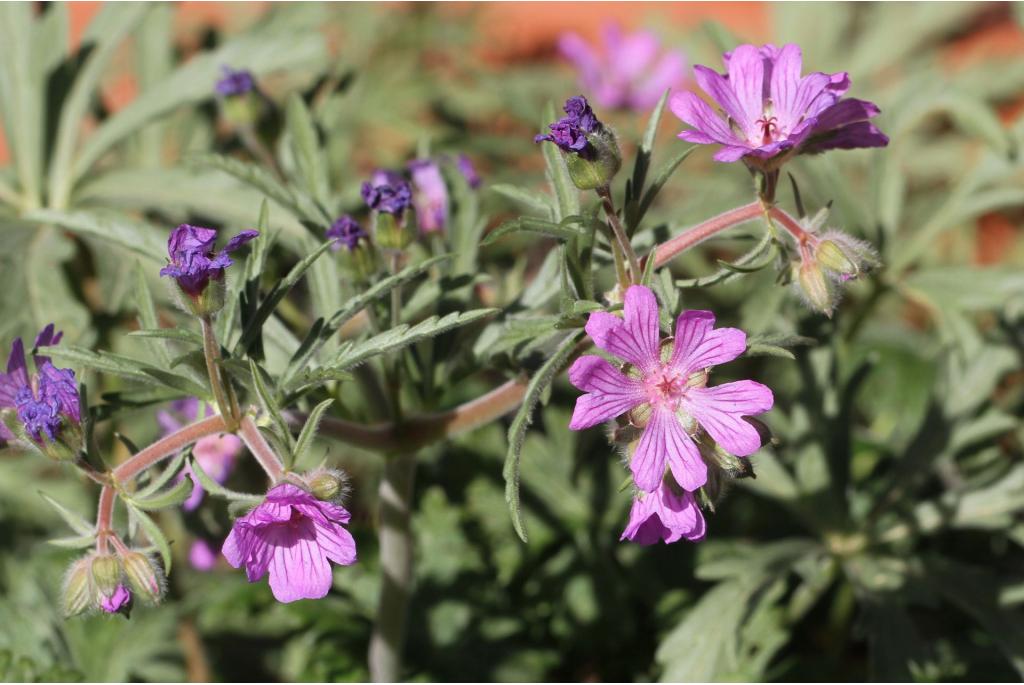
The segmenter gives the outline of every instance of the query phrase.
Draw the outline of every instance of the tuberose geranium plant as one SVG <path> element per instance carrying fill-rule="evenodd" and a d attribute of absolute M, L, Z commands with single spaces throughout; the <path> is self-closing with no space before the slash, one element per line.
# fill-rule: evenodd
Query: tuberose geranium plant
<path fill-rule="evenodd" d="M 615 496 L 630 513 L 617 524 L 621 543 L 646 545 L 715 539 L 715 510 L 730 482 L 757 476 L 751 457 L 769 443 L 785 453 L 787 440 L 772 437 L 776 394 L 767 375 L 740 367 L 751 352 L 786 356 L 807 338 L 748 336 L 725 311 L 713 311 L 694 291 L 751 274 L 775 270 L 777 288 L 788 284 L 821 320 L 836 313 L 844 287 L 882 264 L 875 247 L 829 224 L 829 205 L 806 208 L 794 179 L 792 204 L 781 199 L 780 185 L 799 157 L 886 146 L 890 140 L 873 122 L 878 106 L 846 95 L 856 91 L 847 73 L 805 72 L 799 46 L 738 45 L 723 55 L 726 73 L 694 66 L 695 91 L 683 91 L 685 56 L 647 35 L 607 30 L 602 51 L 566 35 L 560 49 L 579 69 L 582 94 L 570 96 L 533 139 L 544 162 L 550 193 L 509 185 L 494 190 L 536 210 L 492 227 L 480 204 L 487 178 L 462 151 L 421 146 L 405 159 L 370 159 L 365 179 L 327 169 L 324 123 L 297 92 L 286 100 L 279 139 L 266 140 L 260 65 L 248 65 L 228 49 L 200 64 L 210 99 L 234 153 L 190 157 L 195 168 L 217 171 L 263 199 L 259 211 L 247 205 L 219 228 L 161 222 L 159 247 L 72 211 L 86 171 L 110 149 L 118 133 L 103 133 L 71 164 L 74 137 L 62 126 L 46 189 L 26 182 L 15 195 L 23 215 L 91 237 L 115 235 L 120 245 L 150 258 L 133 282 L 139 328 L 127 338 L 148 345 L 149 356 L 99 351 L 62 340 L 62 320 L 44 327 L 30 348 L 15 338 L 0 380 L 0 441 L 76 468 L 98 487 L 95 519 L 87 522 L 53 501 L 76 534 L 54 542 L 79 551 L 64 577 L 63 608 L 68 617 L 91 612 L 127 615 L 164 600 L 176 541 L 153 512 L 171 508 L 227 514 L 232 521 L 219 538 L 194 539 L 187 558 L 202 571 L 222 561 L 281 603 L 323 598 L 370 553 L 378 557 L 380 581 L 369 652 L 370 673 L 377 680 L 398 680 L 413 582 L 416 460 L 434 446 L 510 416 L 504 465 L 505 495 L 516 535 L 529 539 L 521 491 L 522 453 L 531 420 L 563 378 L 575 406 L 557 429 L 592 433 L 603 448 L 587 458 L 622 460 L 622 481 Z M 739 178 L 751 178 L 748 201 L 680 231 L 653 225 L 649 212 L 672 175 L 702 145 Z M 499 297 L 479 256 L 482 248 L 526 237 L 554 245 L 519 296 Z M 686 253 L 706 240 L 742 225 L 754 233 L 755 247 L 710 277 L 673 281 Z M 160 437 L 143 446 L 119 434 L 121 458 L 113 459 L 112 418 L 149 411 Z M 656 135 L 666 107 L 684 124 L 667 164 L 651 174 Z M 603 116 L 611 109 L 651 112 L 642 140 L 624 141 Z M 369 542 L 349 499 L 377 486 L 376 542 Z M 377 453 L 373 474 L 350 478 L 341 468 L 347 448 Z M 864 536 L 829 531 L 827 545 L 838 556 L 867 547 Z M 159 275 L 181 312 L 160 312 L 148 289 Z M 228 487 L 234 475 L 259 468 L 259 481 L 245 492 Z M 109 391 L 102 393 L 82 382 L 97 376 Z M 115 29 L 125 34 L 139 17 L 131 16 Z"/>
<path fill-rule="evenodd" d="M 726 77 L 697 66 L 697 80 L 725 111 L 716 113 L 692 92 L 676 93 L 671 109 L 697 130 L 679 134 L 685 141 L 723 144 L 718 161 L 744 161 L 755 179 L 755 201 L 708 220 L 640 253 L 634 240 L 650 204 L 681 156 L 655 184 L 646 183 L 649 148 L 669 92 L 657 104 L 620 212 L 612 187 L 623 161 L 617 138 L 582 95 L 567 99 L 562 116 L 539 135 L 557 196 L 551 221 L 523 218 L 492 231 L 487 241 L 523 230 L 560 240 L 562 303 L 554 328 L 560 331 L 547 361 L 528 380 L 521 377 L 441 414 L 410 414 L 410 406 L 427 404 L 421 388 L 436 386 L 439 360 L 458 357 L 458 344 L 442 356 L 424 342 L 499 315 L 493 308 L 426 315 L 405 305 L 404 289 L 427 274 L 427 293 L 460 286 L 450 264 L 483 227 L 467 214 L 481 180 L 467 156 L 420 157 L 401 170 L 378 169 L 360 188 L 363 210 L 332 214 L 313 191 L 274 185 L 288 179 L 260 181 L 277 196 L 287 192 L 321 243 L 265 294 L 259 277 L 269 250 L 268 216 L 218 246 L 217 230 L 184 224 L 170 232 L 162 275 L 192 325 L 164 330 L 147 314 L 140 334 L 193 347 L 187 373 L 65 346 L 52 324 L 39 334 L 32 349 L 33 374 L 21 340 L 14 341 L 0 387 L 6 438 L 78 467 L 101 486 L 96 521 L 72 544 L 93 548 L 68 571 L 63 600 L 68 616 L 90 610 L 127 614 L 136 600 L 159 603 L 170 564 L 169 543 L 148 511 L 178 504 L 192 511 L 203 502 L 203 492 L 233 500 L 238 514 L 220 552 L 253 583 L 268 575 L 273 596 L 282 602 L 325 597 L 332 584 L 331 564 L 352 565 L 359 555 L 341 499 L 347 492 L 347 477 L 332 466 L 298 469 L 316 434 L 389 453 L 381 488 L 381 564 L 400 589 L 411 583 L 408 508 L 416 449 L 515 411 L 506 470 L 507 495 L 517 533 L 527 539 L 519 503 L 519 452 L 530 414 L 555 377 L 564 372 L 581 392 L 568 428 L 579 431 L 605 423 L 631 474 L 633 506 L 621 539 L 645 544 L 703 539 L 709 528 L 703 509 L 711 510 L 724 480 L 753 474 L 742 460 L 758 450 L 771 431 L 754 417 L 772 409 L 773 393 L 755 379 L 713 384 L 712 371 L 745 353 L 748 336 L 737 328 L 716 327 L 714 312 L 683 309 L 667 336 L 660 322 L 675 298 L 658 305 L 657 270 L 710 235 L 753 220 L 762 222 L 784 278 L 792 278 L 811 305 L 830 314 L 837 285 L 874 265 L 870 247 L 785 212 L 775 198 L 781 165 L 793 155 L 841 147 L 885 145 L 886 138 L 865 120 L 878 112 L 869 102 L 839 99 L 850 84 L 845 74 L 800 76 L 799 48 L 740 46 L 726 56 Z M 174 416 L 162 414 L 163 437 L 108 470 L 92 437 L 97 414 L 72 370 L 53 366 L 48 354 L 181 393 Z M 348 304 L 316 321 L 284 366 L 268 369 L 263 330 L 287 293 L 317 261 L 335 256 L 352 290 Z M 325 388 L 354 381 L 391 423 L 372 427 L 329 415 L 330 397 L 305 412 L 301 407 Z M 370 659 L 379 674 L 393 676 L 406 597 L 385 588 Z M 267 491 L 253 495 L 229 491 L 223 485 L 243 446 L 265 472 Z M 227 68 L 215 87 L 239 126 L 250 125 L 237 101 L 257 89 L 252 74 Z M 314 158 L 302 104 L 292 101 L 294 155 Z M 151 547 L 134 547 L 113 516 L 119 499 Z M 362 312 L 369 337 L 340 341 L 337 333 Z M 580 205 L 580 191 L 593 191 L 604 218 Z M 608 266 L 614 277 L 609 290 L 600 290 Z M 250 141 L 256 158 L 270 154 L 256 141 Z M 252 250 L 243 267 L 235 263 L 247 244 Z M 417 295 L 418 307 L 431 309 L 430 299 Z M 592 344 L 606 356 L 584 353 Z"/>

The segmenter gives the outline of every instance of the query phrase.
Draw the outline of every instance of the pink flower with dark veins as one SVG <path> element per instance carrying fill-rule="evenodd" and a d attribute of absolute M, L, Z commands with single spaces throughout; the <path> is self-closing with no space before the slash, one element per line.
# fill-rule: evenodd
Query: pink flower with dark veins
<path fill-rule="evenodd" d="M 339 505 L 319 500 L 311 493 L 291 483 L 281 483 L 270 490 L 263 501 L 248 514 L 236 520 L 222 548 L 224 557 L 235 568 L 245 567 L 249 582 L 255 582 L 269 572 L 269 583 L 275 599 L 283 603 L 304 599 L 315 599 L 325 597 L 333 583 L 330 562 L 342 565 L 350 565 L 356 562 L 356 548 L 353 536 L 342 526 L 350 520 L 350 513 Z"/>
<path fill-rule="evenodd" d="M 736 328 L 714 329 L 715 316 L 709 311 L 685 310 L 677 319 L 674 338 L 661 340 L 657 302 L 651 289 L 634 284 L 625 293 L 624 319 L 605 311 L 591 314 L 585 329 L 598 348 L 626 362 L 619 368 L 601 356 L 587 355 L 578 359 L 569 370 L 569 381 L 586 393 L 578 398 L 569 428 L 579 431 L 628 413 L 630 422 L 643 431 L 629 465 L 637 488 L 652 493 L 662 484 L 667 465 L 679 486 L 692 493 L 707 482 L 707 468 L 694 441 L 707 434 L 729 453 L 747 457 L 762 446 L 759 432 L 742 417 L 766 413 L 774 404 L 771 389 L 749 379 L 707 388 L 709 368 L 736 359 L 746 348 L 746 333 Z"/>

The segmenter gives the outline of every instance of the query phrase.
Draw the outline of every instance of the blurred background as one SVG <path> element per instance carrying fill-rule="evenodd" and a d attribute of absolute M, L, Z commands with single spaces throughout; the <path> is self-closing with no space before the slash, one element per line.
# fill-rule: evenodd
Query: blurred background
<path fill-rule="evenodd" d="M 20 2 L 0 15 L 4 138 L 0 138 L 0 345 L 55 321 L 72 343 L 138 355 L 135 264 L 144 264 L 164 327 L 182 323 L 141 244 L 157 248 L 179 221 L 237 231 L 256 223 L 262 193 L 204 159 L 211 153 L 252 161 L 252 154 L 222 113 L 212 91 L 222 65 L 253 70 L 260 93 L 259 136 L 280 157 L 285 99 L 298 92 L 312 113 L 331 185 L 343 209 L 357 209 L 359 183 L 378 167 L 397 167 L 423 154 L 467 154 L 485 180 L 479 206 L 489 228 L 534 209 L 508 188 L 543 189 L 544 161 L 532 138 L 548 120 L 544 108 L 580 91 L 579 74 L 557 45 L 570 30 L 598 51 L 607 26 L 649 31 L 688 62 L 721 69 L 721 53 L 742 42 L 798 42 L 806 71 L 849 71 L 852 96 L 877 102 L 890 147 L 797 160 L 790 168 L 809 213 L 830 205 L 832 224 L 876 245 L 885 267 L 852 287 L 833 320 L 812 313 L 767 270 L 705 290 L 681 289 L 686 306 L 715 309 L 721 323 L 763 335 L 801 335 L 818 341 L 784 357 L 745 358 L 724 373 L 764 381 L 776 391 L 777 408 L 766 416 L 778 442 L 752 459 L 759 478 L 741 482 L 710 518 L 706 542 L 646 548 L 617 542 L 629 507 L 620 465 L 599 430 L 572 434 L 565 428 L 577 393 L 562 379 L 523 448 L 523 499 L 532 539 L 523 545 L 512 530 L 503 496 L 504 421 L 422 452 L 416 493 L 417 581 L 410 619 L 405 672 L 414 680 L 1019 680 L 1024 674 L 1024 239 L 1024 28 L 1018 3 L 433 3 L 387 4 L 163 3 L 144 6 Z M 89 519 L 97 488 L 54 464 L 8 450 L 0 452 L 0 674 L 8 680 L 366 680 L 365 654 L 379 589 L 374 522 L 381 458 L 325 442 L 322 451 L 350 472 L 358 565 L 335 569 L 335 588 L 325 600 L 277 605 L 264 582 L 252 585 L 222 560 L 195 557 L 198 542 L 216 549 L 231 524 L 221 503 L 209 500 L 197 512 L 160 512 L 176 556 L 167 603 L 131 617 L 60 618 L 60 576 L 75 553 L 45 543 L 68 534 L 40 491 Z M 647 244 L 751 198 L 749 175 L 700 149 L 671 178 L 652 212 Z M 479 260 L 497 305 L 550 306 L 535 282 L 551 243 L 514 237 L 483 248 Z M 691 252 L 671 266 L 678 279 L 707 275 L 744 250 L 748 236 L 736 235 Z M 299 217 L 272 203 L 271 224 L 284 236 L 266 277 L 284 273 L 310 243 Z M 114 429 L 142 445 L 160 433 L 152 407 L 121 413 L 103 435 L 114 462 L 127 454 Z M 628 166 L 652 108 L 594 106 L 621 138 Z M 480 344 L 472 353 L 495 373 L 530 367 L 530 355 Z M 676 117 L 664 114 L 654 148 L 655 168 L 683 149 Z M 230 488 L 255 490 L 262 476 L 248 463 L 231 474 Z M 283 330 L 309 325 L 305 294 L 299 291 Z M 449 392 L 454 404 L 494 385 L 477 377 Z M 90 396 L 119 389 L 116 380 L 88 375 Z M 779 202 L 795 206 L 788 182 Z"/>

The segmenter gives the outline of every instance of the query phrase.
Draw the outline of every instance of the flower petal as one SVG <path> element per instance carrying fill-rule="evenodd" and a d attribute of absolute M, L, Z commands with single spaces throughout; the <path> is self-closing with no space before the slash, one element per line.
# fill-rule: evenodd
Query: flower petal
<path fill-rule="evenodd" d="M 224 252 L 232 252 L 251 240 L 259 236 L 259 232 L 255 230 L 245 230 L 230 239 L 224 249 Z"/>
<path fill-rule="evenodd" d="M 29 382 L 26 366 L 26 359 L 22 340 L 18 338 L 12 343 L 5 374 L 0 374 L 0 407 L 7 407 L 12 408 L 16 406 L 16 396 L 20 388 L 28 386 Z"/>
<path fill-rule="evenodd" d="M 665 91 L 681 84 L 685 78 L 686 57 L 679 51 L 668 51 L 662 55 L 652 70 L 636 87 L 630 98 L 633 107 L 641 110 L 645 110 L 654 106 Z"/>
<path fill-rule="evenodd" d="M 649 370 L 659 363 L 660 332 L 658 314 L 658 304 L 652 291 L 646 287 L 634 285 L 626 291 L 624 306 L 624 320 L 606 312 L 596 312 L 591 314 L 586 325 L 586 331 L 598 347 L 631 363 L 641 370 Z"/>
<path fill-rule="evenodd" d="M 755 122 L 764 116 L 765 82 L 765 57 L 758 48 L 752 45 L 741 45 L 733 50 L 728 65 L 728 84 L 742 108 L 745 118 L 733 117 L 749 135 L 755 126 Z"/>
<path fill-rule="evenodd" d="M 720 148 L 713 156 L 714 161 L 729 163 L 734 162 L 751 153 L 752 147 L 730 146 Z"/>
<path fill-rule="evenodd" d="M 804 147 L 804 152 L 815 153 L 830 149 L 855 149 L 860 148 L 883 147 L 888 146 L 889 138 L 874 125 L 869 122 L 856 122 L 835 130 L 828 135 L 816 136 L 812 137 Z"/>
<path fill-rule="evenodd" d="M 640 439 L 630 464 L 636 486 L 646 492 L 652 492 L 658 488 L 664 476 L 666 460 L 680 486 L 691 491 L 703 486 L 707 478 L 707 470 L 696 447 L 684 430 L 677 416 L 667 409 L 655 409 Z"/>
<path fill-rule="evenodd" d="M 773 108 L 773 113 L 779 120 L 780 125 L 798 118 L 803 110 L 796 107 L 798 89 L 800 85 L 802 65 L 802 56 L 801 49 L 796 44 L 787 44 L 778 51 L 773 62 L 770 80 L 770 91 Z"/>
<path fill-rule="evenodd" d="M 742 131 L 744 140 L 754 137 L 754 123 L 761 114 L 751 117 L 739 95 L 734 90 L 733 84 L 724 77 L 713 70 L 701 65 L 695 65 L 694 70 L 694 76 L 699 86 L 717 103 Z"/>
<path fill-rule="evenodd" d="M 748 456 L 761 447 L 761 438 L 755 427 L 743 420 L 742 416 L 753 416 L 768 411 L 773 406 L 773 395 L 771 390 L 762 384 L 749 380 L 744 380 L 707 388 L 690 390 L 685 400 L 685 410 L 694 417 L 719 445 L 732 454 L 739 456 Z"/>
<path fill-rule="evenodd" d="M 274 596 L 278 602 L 287 603 L 301 599 L 317 599 L 326 596 L 332 586 L 332 575 L 329 562 L 317 542 L 312 522 L 307 519 L 297 525 L 289 527 L 288 538 L 279 540 L 273 547 L 273 553 L 269 567 L 270 578 L 269 583 Z"/>
<path fill-rule="evenodd" d="M 817 117 L 814 133 L 818 133 L 875 117 L 880 113 L 880 109 L 873 103 L 853 98 L 849 98 L 840 101 L 821 112 Z"/>
<path fill-rule="evenodd" d="M 316 541 L 323 553 L 329 560 L 341 565 L 350 565 L 356 562 L 357 556 L 356 544 L 351 533 L 339 524 L 319 524 L 315 524 L 316 532 Z"/>
<path fill-rule="evenodd" d="M 689 310 L 683 312 L 677 319 L 675 333 L 673 355 L 669 363 L 672 367 L 690 373 L 728 362 L 738 357 L 746 348 L 746 334 L 741 329 L 727 328 L 714 329 L 715 317 L 712 312 L 703 310 Z"/>
<path fill-rule="evenodd" d="M 708 104 L 694 93 L 687 91 L 673 94 L 669 100 L 669 106 L 673 113 L 685 123 L 693 127 L 696 131 L 684 131 L 689 137 L 683 138 L 691 142 L 704 143 L 718 142 L 724 144 L 737 144 L 742 143 L 729 127 L 727 123 L 720 118 Z M 701 136 L 708 140 L 699 140 L 696 136 Z"/>
<path fill-rule="evenodd" d="M 631 409 L 644 401 L 642 386 L 639 381 L 629 378 L 616 369 L 606 360 L 595 355 L 587 355 L 576 360 L 569 371 L 569 380 L 578 388 L 588 392 L 578 398 L 569 427 L 573 430 L 581 430 L 598 424 L 620 415 Z"/>

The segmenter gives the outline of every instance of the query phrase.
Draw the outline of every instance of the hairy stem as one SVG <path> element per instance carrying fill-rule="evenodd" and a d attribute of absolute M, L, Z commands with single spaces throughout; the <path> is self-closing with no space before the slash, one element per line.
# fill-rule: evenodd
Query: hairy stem
<path fill-rule="evenodd" d="M 410 522 L 416 463 L 415 453 L 406 453 L 387 460 L 379 491 L 380 507 L 379 537 L 382 583 L 377 614 L 370 642 L 368 659 L 371 677 L 374 682 L 397 682 L 401 677 L 402 653 L 405 636 L 409 601 L 414 580 L 413 567 L 413 543 Z"/>
<path fill-rule="evenodd" d="M 621 250 L 626 257 L 629 264 L 631 279 L 633 283 L 639 282 L 642 272 L 637 256 L 631 245 L 624 228 L 616 212 L 610 190 L 606 185 L 595 190 L 601 199 L 606 216 Z"/>
<path fill-rule="evenodd" d="M 688 229 L 668 240 L 654 249 L 648 259 L 653 255 L 656 268 L 664 265 L 676 256 L 720 232 L 759 217 L 764 211 L 761 201 L 756 201 L 749 204 L 730 210 Z"/>
<path fill-rule="evenodd" d="M 250 416 L 246 416 L 241 419 L 238 434 L 270 479 L 276 483 L 284 476 L 285 471 L 282 462 L 267 442 Z"/>
<path fill-rule="evenodd" d="M 220 348 L 215 335 L 210 317 L 206 316 L 200 318 L 202 331 L 204 354 L 208 374 L 213 393 L 221 415 L 229 417 L 233 425 L 237 423 L 238 413 L 236 403 L 229 401 L 220 372 Z"/>
<path fill-rule="evenodd" d="M 122 483 L 129 480 L 148 468 L 204 437 L 229 431 L 223 416 L 214 415 L 188 425 L 160 439 L 117 466 L 111 473 L 114 483 Z"/>

